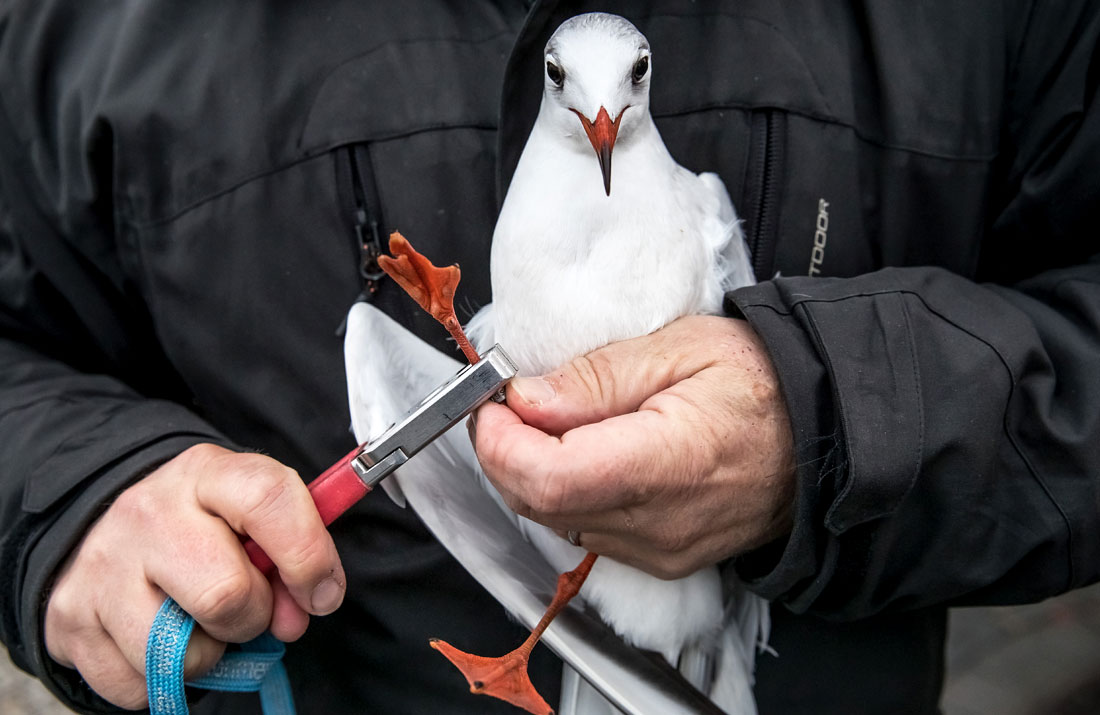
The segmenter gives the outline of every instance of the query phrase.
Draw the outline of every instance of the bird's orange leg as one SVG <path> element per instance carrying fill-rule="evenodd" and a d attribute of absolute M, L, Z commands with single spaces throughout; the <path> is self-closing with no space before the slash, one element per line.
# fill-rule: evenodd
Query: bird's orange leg
<path fill-rule="evenodd" d="M 529 656 L 536 643 L 554 618 L 580 590 L 598 555 L 589 552 L 577 568 L 559 576 L 555 594 L 544 615 L 523 644 L 504 656 L 489 658 L 465 653 L 438 639 L 431 640 L 430 645 L 445 656 L 463 673 L 470 685 L 471 692 L 489 695 L 508 702 L 535 715 L 552 715 L 553 711 L 533 686 L 527 671 Z M 457 265 L 440 268 L 414 249 L 399 232 L 390 235 L 389 247 L 394 257 L 384 256 L 379 257 L 380 266 L 427 312 L 437 319 L 455 339 L 471 364 L 478 362 L 479 357 L 467 339 L 455 315 L 453 300 L 461 274 Z"/>
<path fill-rule="evenodd" d="M 441 640 L 433 639 L 430 643 L 433 648 L 440 652 L 458 668 L 467 679 L 472 693 L 489 695 L 501 699 L 536 715 L 552 715 L 553 710 L 538 693 L 530 679 L 527 671 L 529 656 L 536 643 L 554 618 L 579 591 L 597 558 L 597 554 L 588 553 L 578 567 L 571 571 L 559 575 L 555 594 L 545 613 L 524 643 L 507 655 L 496 657 L 484 657 L 466 653 Z"/>

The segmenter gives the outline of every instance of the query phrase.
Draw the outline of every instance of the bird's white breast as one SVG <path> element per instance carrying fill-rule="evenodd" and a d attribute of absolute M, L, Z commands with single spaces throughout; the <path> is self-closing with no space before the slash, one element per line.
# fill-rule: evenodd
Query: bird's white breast
<path fill-rule="evenodd" d="M 709 283 L 699 279 L 714 272 L 716 234 L 728 231 L 717 218 L 717 200 L 696 176 L 675 164 L 660 141 L 615 147 L 610 198 L 603 191 L 597 163 L 591 153 L 567 152 L 540 137 L 536 128 L 522 156 L 495 230 L 491 262 L 496 340 L 506 347 L 524 373 L 537 375 L 610 342 L 646 334 L 685 314 L 716 311 L 718 277 Z"/>

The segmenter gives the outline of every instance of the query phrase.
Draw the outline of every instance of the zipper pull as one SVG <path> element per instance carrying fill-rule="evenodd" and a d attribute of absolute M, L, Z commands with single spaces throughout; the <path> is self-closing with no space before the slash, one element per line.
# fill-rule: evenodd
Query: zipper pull
<path fill-rule="evenodd" d="M 365 208 L 357 208 L 354 227 L 360 251 L 359 271 L 365 285 L 364 298 L 369 301 L 377 291 L 380 282 L 386 275 L 378 263 L 378 258 L 382 254 L 382 250 L 377 221 L 369 218 Z"/>

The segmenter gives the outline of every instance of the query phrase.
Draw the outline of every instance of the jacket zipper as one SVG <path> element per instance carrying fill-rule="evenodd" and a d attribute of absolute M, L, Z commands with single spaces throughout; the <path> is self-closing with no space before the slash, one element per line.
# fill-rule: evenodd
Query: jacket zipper
<path fill-rule="evenodd" d="M 362 299 L 369 301 L 373 298 L 386 274 L 379 268 L 378 257 L 382 255 L 381 230 L 377 214 L 371 211 L 371 200 L 377 207 L 377 199 L 372 175 L 364 174 L 363 164 L 356 155 L 356 146 L 347 146 L 346 150 L 350 169 L 354 206 L 353 225 L 359 257 L 359 271 L 363 284 Z"/>
<path fill-rule="evenodd" d="M 754 114 L 752 121 L 753 151 L 753 175 L 757 181 L 755 185 L 756 196 L 754 220 L 749 241 L 755 277 L 760 281 L 771 278 L 774 270 L 778 223 L 777 218 L 780 184 L 778 173 L 780 167 L 782 150 L 781 117 L 776 110 Z"/>

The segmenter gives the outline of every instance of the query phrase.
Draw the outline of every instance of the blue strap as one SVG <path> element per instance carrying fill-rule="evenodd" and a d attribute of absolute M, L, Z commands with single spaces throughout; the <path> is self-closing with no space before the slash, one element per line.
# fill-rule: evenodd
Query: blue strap
<path fill-rule="evenodd" d="M 263 711 L 267 715 L 294 715 L 295 709 L 286 671 L 281 661 L 286 647 L 268 632 L 255 639 L 240 645 L 239 650 L 227 651 L 213 669 L 187 685 L 201 689 L 238 692 L 259 692 Z M 194 625 L 194 619 L 169 597 L 158 611 L 147 640 L 146 675 L 151 715 L 187 715 L 188 709 L 184 687 L 183 669 L 185 653 Z"/>

